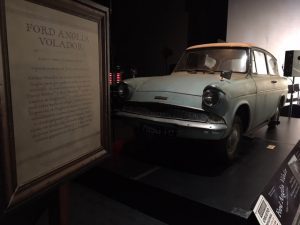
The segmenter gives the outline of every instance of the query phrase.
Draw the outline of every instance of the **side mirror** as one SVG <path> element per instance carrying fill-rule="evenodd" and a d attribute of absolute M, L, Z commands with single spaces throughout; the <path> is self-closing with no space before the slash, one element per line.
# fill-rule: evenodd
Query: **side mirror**
<path fill-rule="evenodd" d="M 223 78 L 225 78 L 229 80 L 231 79 L 232 71 L 222 71 L 220 76 Z"/>

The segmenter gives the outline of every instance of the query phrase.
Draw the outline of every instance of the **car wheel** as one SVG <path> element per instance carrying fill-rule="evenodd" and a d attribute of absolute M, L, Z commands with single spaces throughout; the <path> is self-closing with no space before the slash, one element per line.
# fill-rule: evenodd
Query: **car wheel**
<path fill-rule="evenodd" d="M 280 116 L 280 110 L 279 106 L 277 106 L 276 111 L 272 117 L 271 118 L 268 124 L 269 129 L 270 128 L 273 128 L 277 126 L 280 122 L 279 120 Z"/>
<path fill-rule="evenodd" d="M 242 122 L 239 116 L 236 116 L 234 119 L 233 124 L 231 130 L 229 134 L 226 138 L 221 141 L 221 148 L 223 152 L 223 156 L 225 157 L 225 160 L 230 162 L 237 158 L 238 154 L 238 146 L 240 141 L 242 130 Z"/>

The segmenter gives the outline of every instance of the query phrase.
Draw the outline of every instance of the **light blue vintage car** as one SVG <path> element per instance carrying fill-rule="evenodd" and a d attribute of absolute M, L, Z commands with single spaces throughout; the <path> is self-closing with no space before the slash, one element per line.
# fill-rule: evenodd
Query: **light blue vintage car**
<path fill-rule="evenodd" d="M 280 108 L 285 104 L 288 87 L 286 78 L 279 75 L 276 58 L 266 50 L 247 43 L 215 43 L 192 46 L 186 49 L 171 75 L 155 77 L 145 77 L 128 79 L 119 85 L 118 90 L 119 97 L 122 101 L 122 106 L 116 114 L 123 117 L 142 133 L 152 136 L 174 137 L 213 140 L 218 141 L 225 157 L 229 160 L 234 160 L 238 153 L 238 145 L 242 134 L 248 133 L 264 125 L 274 127 L 279 124 Z"/>

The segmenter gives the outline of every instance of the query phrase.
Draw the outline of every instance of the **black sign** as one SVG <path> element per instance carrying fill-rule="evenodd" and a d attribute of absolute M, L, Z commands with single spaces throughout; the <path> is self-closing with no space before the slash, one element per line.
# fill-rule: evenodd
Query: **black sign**
<path fill-rule="evenodd" d="M 260 224 L 267 224 L 274 225 L 272 224 L 293 225 L 300 225 L 300 191 L 300 140 L 286 159 L 282 164 L 279 170 L 278 170 L 264 190 L 257 203 L 254 209 L 254 212 Z"/>

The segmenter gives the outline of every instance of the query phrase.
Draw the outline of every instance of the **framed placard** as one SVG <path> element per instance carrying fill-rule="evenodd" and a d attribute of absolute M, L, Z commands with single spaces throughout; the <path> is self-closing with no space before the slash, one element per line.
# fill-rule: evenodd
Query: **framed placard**
<path fill-rule="evenodd" d="M 109 70 L 108 35 L 108 9 L 90 1 L 82 0 L 78 1 L 64 0 L 1 0 L 1 40 L 0 81 L 1 145 L 0 200 L 1 208 L 8 209 L 66 179 L 100 160 L 109 153 L 110 143 L 110 122 L 109 99 L 107 76 Z"/>

